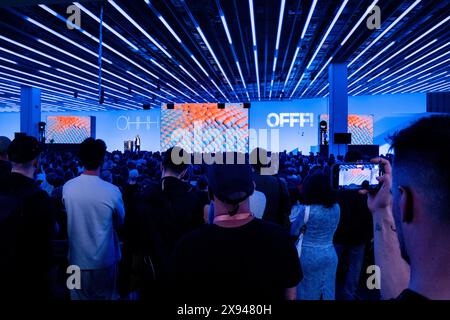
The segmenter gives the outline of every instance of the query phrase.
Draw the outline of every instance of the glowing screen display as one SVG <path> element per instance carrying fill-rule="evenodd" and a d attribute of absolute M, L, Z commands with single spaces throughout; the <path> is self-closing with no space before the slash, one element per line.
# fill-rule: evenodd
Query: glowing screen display
<path fill-rule="evenodd" d="M 231 151 L 248 152 L 248 109 L 243 108 L 243 104 L 226 104 L 223 109 L 218 108 L 218 104 L 214 103 L 206 104 L 175 104 L 173 109 L 168 109 L 166 104 L 161 109 L 161 150 L 164 151 L 173 146 L 179 146 L 189 152 L 201 152 L 205 153 Z"/>
<path fill-rule="evenodd" d="M 46 139 L 47 143 L 66 144 L 78 144 L 82 142 L 87 138 L 91 136 L 91 117 L 87 116 L 47 116 L 46 135 Z"/>
<path fill-rule="evenodd" d="M 340 165 L 339 170 L 339 185 L 345 189 L 357 189 L 361 186 L 364 181 L 368 181 L 369 185 L 374 186 L 378 185 L 378 180 L 376 179 L 380 174 L 379 169 L 379 165 L 373 164 L 348 164 L 344 165 Z"/>
<path fill-rule="evenodd" d="M 352 134 L 352 138 L 351 145 L 372 145 L 374 142 L 374 115 L 348 115 L 348 132 Z M 320 117 L 320 121 L 325 120 L 323 121 L 329 122 L 329 116 L 323 113 Z M 327 134 L 329 138 L 329 133 L 327 130 Z"/>

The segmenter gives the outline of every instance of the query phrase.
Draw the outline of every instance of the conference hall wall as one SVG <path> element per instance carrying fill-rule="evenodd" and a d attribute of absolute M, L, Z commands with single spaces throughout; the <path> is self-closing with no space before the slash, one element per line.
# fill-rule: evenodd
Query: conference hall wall
<path fill-rule="evenodd" d="M 251 149 L 258 145 L 272 150 L 270 140 L 273 133 L 270 129 L 278 129 L 279 139 L 279 150 L 293 150 L 298 149 L 304 152 L 309 152 L 312 146 L 318 145 L 318 128 L 320 115 L 328 113 L 328 102 L 327 98 L 287 101 L 253 102 L 249 111 L 249 127 L 256 135 L 250 134 L 249 144 Z M 56 115 L 96 116 L 96 137 L 104 139 L 108 146 L 108 150 L 123 150 L 124 141 L 133 139 L 138 133 L 141 137 L 143 150 L 160 150 L 160 139 L 161 121 L 159 109 L 132 111 L 44 113 L 41 120 L 46 121 L 47 116 Z M 365 96 L 349 97 L 349 114 L 373 115 L 374 143 L 382 146 L 381 152 L 385 153 L 387 149 L 386 137 L 395 131 L 404 127 L 416 119 L 426 115 L 426 94 L 403 94 L 399 95 Z M 0 135 L 13 137 L 20 127 L 20 117 L 18 113 L 0 113 Z M 267 130 L 267 138 L 256 138 L 261 133 L 260 129 Z"/>
<path fill-rule="evenodd" d="M 124 151 L 124 141 L 129 140 L 134 140 L 135 135 L 139 134 L 141 138 L 142 150 L 159 150 L 160 146 L 160 110 L 152 109 L 153 110 L 131 111 L 91 112 L 79 112 L 51 113 L 43 112 L 40 120 L 46 121 L 48 116 L 58 116 L 56 115 L 67 116 L 71 115 L 80 116 L 92 116 L 96 117 L 96 137 L 102 139 L 106 142 L 109 151 L 118 150 Z M 15 132 L 20 131 L 20 117 L 19 113 L 0 113 L 0 135 L 5 135 L 13 138 Z"/>
<path fill-rule="evenodd" d="M 328 114 L 328 98 L 314 99 L 289 101 L 257 102 L 252 103 L 249 122 L 252 129 L 279 129 L 279 151 L 285 150 L 289 151 L 297 149 L 305 153 L 310 152 L 312 146 L 318 146 L 319 124 L 320 115 Z M 373 115 L 373 143 L 380 146 L 380 153 L 386 153 L 388 149 L 386 139 L 389 135 L 406 126 L 416 119 L 426 115 L 426 94 L 402 94 L 400 95 L 389 95 L 349 97 L 349 114 L 366 116 Z M 261 145 L 264 141 L 250 139 L 250 146 Z M 269 136 L 267 146 L 271 149 Z"/>

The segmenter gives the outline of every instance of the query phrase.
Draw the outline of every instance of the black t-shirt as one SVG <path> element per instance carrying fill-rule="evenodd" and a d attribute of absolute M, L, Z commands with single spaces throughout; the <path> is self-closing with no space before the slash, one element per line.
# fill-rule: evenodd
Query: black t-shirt
<path fill-rule="evenodd" d="M 12 173 L 0 183 L 0 297 L 6 296 L 12 299 L 20 298 L 25 300 L 30 299 L 43 299 L 48 298 L 49 290 L 48 272 L 51 264 L 51 241 L 54 235 L 55 219 L 55 210 L 50 198 L 45 191 L 39 189 L 34 180 L 17 173 Z M 40 287 L 38 296 L 32 289 Z"/>
<path fill-rule="evenodd" d="M 285 289 L 295 287 L 303 277 L 297 251 L 288 233 L 281 227 L 272 223 L 255 219 L 245 225 L 235 228 L 226 228 L 215 225 L 206 225 L 188 235 L 179 242 L 174 255 L 173 263 L 175 294 L 181 299 L 185 300 L 218 302 L 231 301 L 273 301 L 284 299 Z"/>
<path fill-rule="evenodd" d="M 372 214 L 368 208 L 366 195 L 360 195 L 357 190 L 346 190 L 338 192 L 337 196 L 341 214 L 340 215 L 340 219 L 338 227 L 334 236 L 334 243 L 342 245 L 359 245 L 368 243 L 373 237 L 373 229 Z"/>
<path fill-rule="evenodd" d="M 126 207 L 130 210 L 125 214 L 124 233 L 124 243 L 121 262 L 121 271 L 119 286 L 122 294 L 129 293 L 129 282 L 137 282 L 137 286 L 147 293 L 141 293 L 141 299 L 151 299 L 154 294 L 162 298 L 162 291 L 167 289 L 167 279 L 172 255 L 177 242 L 186 234 L 204 225 L 203 206 L 191 186 L 174 177 L 166 177 L 163 182 L 150 185 L 140 194 L 135 197 Z M 142 255 L 149 256 L 151 260 L 151 267 L 141 265 L 143 260 L 138 257 Z M 156 278 L 156 281 L 147 281 L 146 277 L 150 279 Z"/>

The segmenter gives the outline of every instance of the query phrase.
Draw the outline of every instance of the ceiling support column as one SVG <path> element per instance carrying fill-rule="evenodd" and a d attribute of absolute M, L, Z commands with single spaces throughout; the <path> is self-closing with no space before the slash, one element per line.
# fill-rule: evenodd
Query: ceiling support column
<path fill-rule="evenodd" d="M 348 133 L 348 92 L 347 69 L 347 63 L 331 63 L 329 67 L 329 91 L 330 93 L 328 102 L 329 104 L 329 154 L 340 155 L 344 155 L 347 151 L 347 145 L 339 144 L 334 144 L 334 133 Z"/>
<path fill-rule="evenodd" d="M 27 86 L 21 86 L 20 119 L 20 131 L 36 138 L 39 139 L 39 129 L 38 125 L 41 120 L 41 89 Z"/>

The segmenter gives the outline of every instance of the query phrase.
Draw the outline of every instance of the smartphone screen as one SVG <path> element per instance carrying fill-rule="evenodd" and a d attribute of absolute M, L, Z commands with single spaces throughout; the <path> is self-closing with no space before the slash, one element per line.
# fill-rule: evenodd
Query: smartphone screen
<path fill-rule="evenodd" d="M 376 178 L 380 175 L 380 166 L 377 164 L 365 163 L 367 164 L 343 164 L 339 165 L 338 182 L 339 189 L 350 190 L 357 190 L 361 189 L 363 184 L 365 184 L 370 188 L 374 188 L 378 186 L 378 182 Z"/>

